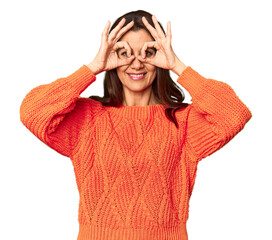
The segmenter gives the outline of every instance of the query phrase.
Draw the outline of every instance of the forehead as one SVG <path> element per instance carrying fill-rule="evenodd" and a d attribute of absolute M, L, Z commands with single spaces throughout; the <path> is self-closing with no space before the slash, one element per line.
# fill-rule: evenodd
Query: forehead
<path fill-rule="evenodd" d="M 121 39 L 118 41 L 127 41 L 132 48 L 141 48 L 145 42 L 147 42 L 154 41 L 150 34 L 146 30 L 142 29 L 135 31 L 129 31 L 123 35 Z"/>

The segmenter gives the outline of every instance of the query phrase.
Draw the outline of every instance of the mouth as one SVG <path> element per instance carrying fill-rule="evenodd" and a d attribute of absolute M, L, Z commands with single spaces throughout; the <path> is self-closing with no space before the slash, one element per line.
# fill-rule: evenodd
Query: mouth
<path fill-rule="evenodd" d="M 147 73 L 132 74 L 134 73 L 128 73 L 128 74 L 132 80 L 139 80 L 143 79 L 146 74 Z"/>

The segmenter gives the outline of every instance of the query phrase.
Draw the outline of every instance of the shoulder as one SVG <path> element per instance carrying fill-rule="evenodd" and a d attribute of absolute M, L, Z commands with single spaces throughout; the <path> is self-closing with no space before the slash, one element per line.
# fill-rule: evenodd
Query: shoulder
<path fill-rule="evenodd" d="M 175 115 L 178 120 L 183 121 L 181 120 L 186 120 L 187 117 L 192 107 L 192 104 L 187 103 L 183 103 L 185 104 L 183 105 L 178 109 L 176 110 Z"/>

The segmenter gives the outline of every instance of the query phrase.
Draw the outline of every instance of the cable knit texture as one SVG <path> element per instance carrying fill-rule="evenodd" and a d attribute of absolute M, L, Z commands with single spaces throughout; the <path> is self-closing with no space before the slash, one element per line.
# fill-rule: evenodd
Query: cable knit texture
<path fill-rule="evenodd" d="M 78 213 L 79 229 L 78 240 L 95 240 L 100 239 L 121 240 L 159 240 L 179 239 L 182 234 L 181 224 L 187 222 L 189 209 L 189 201 L 193 188 L 196 176 L 198 162 L 226 145 L 235 135 L 241 131 L 252 116 L 251 112 L 247 107 L 238 97 L 230 86 L 223 82 L 203 77 L 189 66 L 182 73 L 176 81 L 188 91 L 192 98 L 192 103 L 176 112 L 179 128 L 165 116 L 165 105 L 106 107 L 96 100 L 80 97 L 81 93 L 97 79 L 88 66 L 84 65 L 67 77 L 58 79 L 51 83 L 39 86 L 31 90 L 23 99 L 20 109 L 20 120 L 38 139 L 59 153 L 70 158 L 74 168 L 77 186 L 80 194 L 80 199 Z"/>

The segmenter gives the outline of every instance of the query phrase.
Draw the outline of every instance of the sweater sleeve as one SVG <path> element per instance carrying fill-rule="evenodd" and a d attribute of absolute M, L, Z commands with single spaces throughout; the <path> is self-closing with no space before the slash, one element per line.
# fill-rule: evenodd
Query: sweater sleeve
<path fill-rule="evenodd" d="M 80 132 L 92 115 L 92 104 L 94 105 L 96 101 L 89 99 L 80 98 L 80 94 L 92 83 L 96 80 L 96 76 L 92 72 L 85 64 L 76 71 L 67 77 L 58 79 L 51 83 L 38 86 L 33 89 L 26 95 L 21 104 L 20 109 L 20 120 L 35 136 L 48 146 L 64 156 L 71 157 L 74 149 L 79 139 Z"/>
<path fill-rule="evenodd" d="M 232 88 L 226 83 L 216 80 L 203 77 L 189 66 L 188 65 L 176 81 L 190 93 L 192 104 L 190 104 L 187 117 L 187 122 L 186 141 L 193 156 L 194 161 L 198 161 L 210 155 L 224 146 L 237 134 L 242 130 L 247 122 L 251 119 L 252 115 L 251 111 L 247 107 L 238 97 Z"/>

